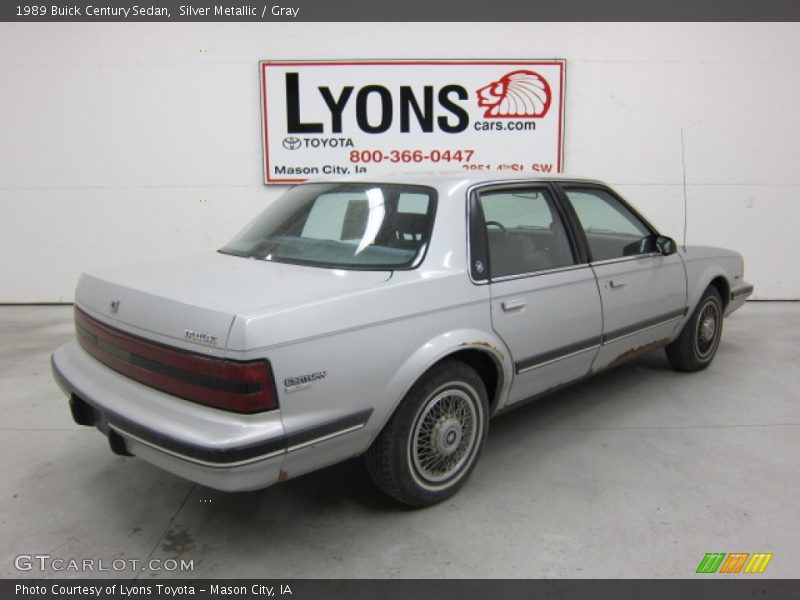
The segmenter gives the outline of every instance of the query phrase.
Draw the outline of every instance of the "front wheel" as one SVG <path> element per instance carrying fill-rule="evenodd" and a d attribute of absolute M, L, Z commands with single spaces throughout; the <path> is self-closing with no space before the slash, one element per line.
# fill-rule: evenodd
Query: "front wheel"
<path fill-rule="evenodd" d="M 381 433 L 367 452 L 366 463 L 371 477 L 377 486 L 388 495 L 405 504 L 420 507 L 434 504 L 452 496 L 467 479 L 476 463 L 488 430 L 488 402 L 485 386 L 474 370 L 461 362 L 449 361 L 435 366 L 411 388 Z"/>
<path fill-rule="evenodd" d="M 692 315 L 685 325 L 678 338 L 666 347 L 667 358 L 672 366 L 677 370 L 690 372 L 702 370 L 710 364 L 716 353 L 721 338 L 723 315 L 723 304 L 719 293 L 714 286 L 709 286 L 706 290 Z"/>

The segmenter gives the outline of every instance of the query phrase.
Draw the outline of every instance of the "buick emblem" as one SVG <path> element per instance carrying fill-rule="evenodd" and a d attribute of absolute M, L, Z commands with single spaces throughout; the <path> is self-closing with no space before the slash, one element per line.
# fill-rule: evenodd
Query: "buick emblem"
<path fill-rule="evenodd" d="M 217 345 L 218 340 L 217 336 L 215 336 L 205 333 L 186 329 L 184 333 L 185 333 L 185 338 L 188 339 L 198 341 L 210 345 Z"/>
<path fill-rule="evenodd" d="M 289 150 L 294 150 L 298 149 L 301 145 L 301 140 L 296 137 L 291 136 L 284 138 L 282 144 L 285 148 Z"/>
<path fill-rule="evenodd" d="M 112 300 L 110 303 L 110 310 L 112 314 L 117 314 L 118 310 L 119 310 L 120 302 L 119 300 Z"/>

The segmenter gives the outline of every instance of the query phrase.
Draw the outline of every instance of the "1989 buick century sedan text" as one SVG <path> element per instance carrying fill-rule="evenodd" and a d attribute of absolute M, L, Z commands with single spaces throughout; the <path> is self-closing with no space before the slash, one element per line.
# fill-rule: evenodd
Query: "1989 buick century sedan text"
<path fill-rule="evenodd" d="M 724 316 L 741 306 L 754 289 L 743 280 L 743 258 L 734 252 L 710 247 L 677 247 L 603 183 L 578 179 L 466 178 L 457 174 L 306 183 L 291 189 L 218 253 L 84 273 L 77 286 L 75 312 L 77 339 L 54 352 L 54 375 L 69 397 L 74 421 L 101 429 L 115 453 L 132 454 L 183 477 L 217 489 L 233 491 L 260 488 L 364 453 L 371 477 L 384 492 L 404 503 L 421 507 L 448 498 L 462 485 L 476 464 L 492 415 L 662 345 L 676 370 L 697 371 L 711 363 L 719 344 Z"/>

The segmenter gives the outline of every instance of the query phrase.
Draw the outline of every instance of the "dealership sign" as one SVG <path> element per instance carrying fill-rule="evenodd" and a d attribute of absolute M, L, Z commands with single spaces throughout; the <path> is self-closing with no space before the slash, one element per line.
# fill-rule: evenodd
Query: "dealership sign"
<path fill-rule="evenodd" d="M 316 177 L 382 173 L 394 171 L 446 171 L 475 172 L 489 170 L 530 173 L 562 172 L 563 166 L 565 60 L 561 60 L 492 61 L 363 61 L 331 62 L 265 61 L 260 63 L 263 122 L 265 183 L 293 183 Z"/>

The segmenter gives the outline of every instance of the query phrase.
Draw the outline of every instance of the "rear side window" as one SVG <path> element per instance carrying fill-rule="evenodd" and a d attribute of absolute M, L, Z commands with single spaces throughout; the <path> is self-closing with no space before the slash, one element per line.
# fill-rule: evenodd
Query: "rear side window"
<path fill-rule="evenodd" d="M 548 191 L 543 188 L 517 188 L 486 191 L 480 194 L 479 200 L 484 219 L 488 250 L 490 277 L 494 278 L 531 273 L 575 264 L 568 237 L 560 216 Z"/>

